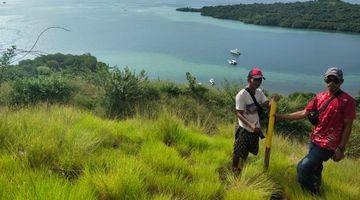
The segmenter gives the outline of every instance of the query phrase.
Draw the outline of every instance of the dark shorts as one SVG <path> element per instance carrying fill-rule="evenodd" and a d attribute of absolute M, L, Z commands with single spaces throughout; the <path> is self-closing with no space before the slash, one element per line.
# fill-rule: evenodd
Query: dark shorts
<path fill-rule="evenodd" d="M 234 151 L 234 155 L 243 158 L 241 159 L 246 159 L 249 153 L 249 152 L 255 155 L 259 154 L 258 153 L 259 147 L 259 136 L 260 135 L 249 132 L 245 129 L 240 126 L 237 125 L 235 128 L 235 134 Z"/>

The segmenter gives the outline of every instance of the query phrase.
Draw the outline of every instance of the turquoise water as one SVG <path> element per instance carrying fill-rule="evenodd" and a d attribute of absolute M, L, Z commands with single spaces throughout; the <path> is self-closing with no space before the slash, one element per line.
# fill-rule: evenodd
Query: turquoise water
<path fill-rule="evenodd" d="M 167 79 L 181 82 L 185 82 L 185 73 L 189 71 L 196 75 L 201 83 L 206 84 L 210 78 L 214 78 L 218 83 L 225 79 L 237 82 L 245 79 L 248 70 L 254 66 L 260 66 L 263 70 L 266 77 L 263 87 L 268 90 L 285 94 L 297 91 L 310 92 L 317 92 L 325 88 L 321 76 L 328 66 L 341 66 L 345 74 L 345 81 L 343 88 L 355 96 L 360 89 L 360 35 L 301 30 L 249 25 L 234 21 L 222 20 L 201 16 L 197 13 L 176 12 L 175 8 L 185 6 L 194 6 L 213 5 L 244 2 L 249 3 L 256 1 L 194 0 L 160 0 L 152 2 L 146 0 L 122 1 L 110 0 L 106 1 L 94 0 L 89 1 L 71 0 L 64 1 L 38 0 L 17 0 L 8 2 L 4 5 L 0 5 L 0 48 L 4 48 L 12 44 L 24 49 L 29 48 L 43 29 L 50 26 L 64 26 L 72 31 L 52 30 L 46 33 L 37 44 L 36 49 L 48 53 L 60 52 L 78 54 L 89 52 L 102 61 L 121 68 L 126 66 L 137 71 L 144 69 L 151 78 Z M 239 48 L 243 54 L 238 59 L 238 66 L 229 66 L 226 60 L 232 58 L 228 51 L 234 48 Z"/>

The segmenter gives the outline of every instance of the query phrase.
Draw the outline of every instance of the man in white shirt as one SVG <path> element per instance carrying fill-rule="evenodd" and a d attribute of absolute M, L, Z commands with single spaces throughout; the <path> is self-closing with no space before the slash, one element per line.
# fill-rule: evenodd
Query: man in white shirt
<path fill-rule="evenodd" d="M 253 68 L 249 73 L 247 79 L 248 83 L 247 87 L 239 91 L 236 97 L 236 113 L 238 121 L 238 125 L 235 130 L 235 136 L 234 149 L 232 170 L 237 176 L 240 172 L 248 156 L 249 152 L 255 155 L 259 154 L 258 153 L 259 145 L 259 137 L 264 138 L 262 131 L 261 133 L 260 118 L 259 114 L 263 112 L 265 107 L 266 108 L 270 107 L 266 97 L 263 92 L 259 87 L 265 78 L 259 68 Z M 253 98 L 257 99 L 255 102 Z"/>

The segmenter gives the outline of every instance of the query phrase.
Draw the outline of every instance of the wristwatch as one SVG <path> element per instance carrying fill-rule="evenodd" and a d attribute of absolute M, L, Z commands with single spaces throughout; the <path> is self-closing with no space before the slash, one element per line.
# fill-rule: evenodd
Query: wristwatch
<path fill-rule="evenodd" d="M 345 147 L 338 146 L 337 149 L 344 153 L 345 151 Z"/>

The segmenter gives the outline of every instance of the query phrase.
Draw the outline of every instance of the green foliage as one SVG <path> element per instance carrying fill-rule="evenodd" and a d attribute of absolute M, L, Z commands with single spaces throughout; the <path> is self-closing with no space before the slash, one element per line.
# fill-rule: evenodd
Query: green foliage
<path fill-rule="evenodd" d="M 229 81 L 225 79 L 222 84 L 222 86 L 218 95 L 219 98 L 220 96 L 223 101 L 221 107 L 225 107 L 232 115 L 230 119 L 227 120 L 233 120 L 234 111 L 235 107 L 235 97 L 240 90 L 245 87 L 244 86 L 243 83 L 238 84 L 233 82 L 229 82 Z"/>
<path fill-rule="evenodd" d="M 61 71 L 61 68 L 59 62 L 55 60 L 50 60 L 46 61 L 46 62 L 45 66 L 52 70 L 56 72 Z"/>
<path fill-rule="evenodd" d="M 59 53 L 55 53 L 57 54 L 52 54 L 40 56 L 32 60 L 23 60 L 15 67 L 24 72 L 21 77 L 35 77 L 39 75 L 44 75 L 48 76 L 54 73 L 60 74 L 60 75 L 72 78 L 81 78 L 90 82 L 96 85 L 105 85 L 106 82 L 109 76 L 109 66 L 102 62 L 98 62 L 96 58 L 90 54 L 76 55 L 66 55 Z M 14 80 L 14 78 L 10 78 L 10 80 Z"/>
<path fill-rule="evenodd" d="M 104 93 L 104 89 L 101 87 L 95 85 L 83 80 L 79 79 L 74 79 L 68 82 L 72 86 L 73 90 L 73 94 L 71 98 L 69 103 L 77 107 L 84 108 L 91 110 L 96 110 L 96 108 L 101 106 L 101 102 L 103 98 Z"/>
<path fill-rule="evenodd" d="M 175 9 L 178 11 L 187 12 L 201 12 L 201 9 L 199 9 L 188 7 L 184 7 L 186 8 L 179 8 Z"/>
<path fill-rule="evenodd" d="M 352 131 L 350 137 L 349 142 L 347 146 L 347 155 L 348 155 L 355 158 L 359 158 L 360 156 L 360 123 L 359 114 L 358 112 L 357 118 L 353 123 Z"/>
<path fill-rule="evenodd" d="M 360 109 L 359 111 L 360 107 L 360 90 L 358 93 L 358 96 L 355 98 L 357 107 L 357 110 L 359 113 Z"/>
<path fill-rule="evenodd" d="M 36 71 L 38 75 L 46 76 L 50 76 L 52 74 L 52 70 L 48 67 L 44 66 L 40 66 L 36 68 Z"/>
<path fill-rule="evenodd" d="M 165 94 L 170 97 L 176 97 L 184 93 L 181 87 L 178 85 L 172 82 L 166 81 L 160 81 L 156 83 L 155 82 L 155 87 L 157 87 L 160 92 Z"/>
<path fill-rule="evenodd" d="M 197 98 L 203 98 L 205 94 L 208 90 L 208 89 L 204 87 L 200 84 L 197 82 L 196 77 L 189 72 L 186 72 L 186 78 L 188 82 L 188 93 L 193 96 Z"/>
<path fill-rule="evenodd" d="M 200 9 L 186 8 L 177 9 L 178 11 L 191 12 L 201 12 L 201 15 L 224 19 L 229 19 L 242 21 L 246 23 L 262 25 L 279 26 L 293 28 L 318 29 L 336 31 L 346 31 L 360 33 L 360 5 L 347 3 L 336 0 L 319 0 L 317 1 L 287 3 L 283 3 L 265 4 L 261 3 L 249 4 L 244 4 L 221 6 L 207 6 Z"/>
<path fill-rule="evenodd" d="M 38 75 L 36 69 L 25 69 L 18 66 L 8 66 L 10 67 L 5 67 L 1 69 L 1 78 L 0 82 L 12 81 L 17 79 L 33 77 L 37 77 Z"/>
<path fill-rule="evenodd" d="M 2 54 L 0 58 L 0 68 L 9 66 L 11 62 L 12 58 L 14 58 L 16 55 L 15 50 L 16 52 L 16 45 L 15 47 L 14 45 L 9 48 L 7 48 L 7 50 L 3 53 Z"/>
<path fill-rule="evenodd" d="M 279 102 L 278 103 L 278 113 L 290 113 L 295 112 L 301 110 L 303 110 L 311 99 L 316 95 L 312 93 L 293 93 L 286 97 L 281 97 Z M 307 139 L 307 135 L 311 132 L 311 124 L 306 120 L 308 119 L 304 119 L 302 120 L 288 121 L 290 120 L 276 122 L 276 126 L 275 127 L 277 131 L 285 135 L 299 137 L 297 138 L 303 139 Z"/>
<path fill-rule="evenodd" d="M 149 81 L 144 71 L 136 74 L 127 68 L 123 70 L 117 69 L 111 70 L 107 65 L 96 61 L 96 58 L 88 54 L 78 56 L 58 54 L 37 57 L 33 60 L 21 61 L 19 65 L 5 67 L 1 74 L 3 79 L 0 89 L 0 105 L 24 105 L 44 102 L 53 103 L 67 103 L 76 107 L 90 110 L 99 116 L 108 117 L 128 118 L 137 114 L 146 117 L 156 117 L 160 110 L 166 110 L 184 121 L 186 125 L 194 127 L 208 134 L 219 134 L 219 126 L 237 121 L 234 112 L 235 104 L 234 97 L 243 86 L 242 84 L 232 83 L 225 80 L 219 88 L 198 84 L 196 77 L 190 73 L 186 73 L 187 83 L 179 84 L 168 81 Z M 298 121 L 283 121 L 277 122 L 275 127 L 278 132 L 287 136 L 305 139 L 312 128 L 306 119 Z M 288 96 L 282 96 L 278 108 L 280 113 L 288 113 L 304 109 L 308 102 L 315 94 L 309 93 L 295 93 Z M 349 154 L 354 157 L 359 157 L 359 148 L 358 125 L 358 121 L 355 121 L 348 150 Z M 357 96 L 357 113 L 359 110 L 360 100 Z M 139 145 L 130 143 L 129 147 L 135 148 Z M 261 123 L 264 128 L 268 125 L 265 120 Z M 183 148 L 185 144 L 178 144 Z M 189 151 L 185 147 L 184 152 Z"/>
<path fill-rule="evenodd" d="M 0 59 L 0 84 L 5 81 L 7 80 L 7 73 L 6 73 L 9 66 L 11 62 L 12 58 L 16 56 L 15 49 L 16 51 L 16 47 L 15 46 L 11 46 L 11 48 L 9 48 L 4 52 L 1 54 Z"/>
<path fill-rule="evenodd" d="M 141 110 L 146 109 L 149 101 L 155 100 L 159 98 L 159 93 L 155 88 L 151 87 L 145 74 L 145 71 L 141 71 L 137 76 L 134 72 L 133 74 L 127 67 L 123 71 L 116 69 L 112 72 L 111 77 L 108 82 L 105 88 L 105 106 L 110 117 L 118 117 L 123 118 L 127 116 L 132 116 L 135 112 L 136 106 Z"/>
<path fill-rule="evenodd" d="M 55 77 L 47 78 L 49 77 L 41 77 L 39 78 L 29 78 L 19 79 L 12 82 L 12 90 L 10 96 L 10 104 L 14 106 L 22 105 L 35 104 L 40 102 L 55 103 L 66 103 L 69 99 L 71 95 L 72 89 L 70 85 L 64 79 Z"/>
<path fill-rule="evenodd" d="M 52 54 L 40 56 L 32 60 L 24 60 L 19 62 L 19 67 L 30 67 L 45 66 L 56 72 L 61 71 L 67 74 L 72 74 L 70 75 L 76 76 L 91 72 L 95 72 L 97 69 L 97 59 L 89 54 L 85 54 L 77 56 L 78 55 L 66 55 L 59 53 L 55 53 L 57 54 Z"/>
<path fill-rule="evenodd" d="M 7 82 L 0 84 L 0 106 L 5 106 L 9 105 L 11 92 L 12 92 L 12 88 L 10 84 Z"/>

